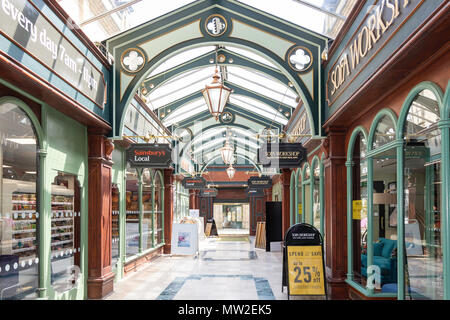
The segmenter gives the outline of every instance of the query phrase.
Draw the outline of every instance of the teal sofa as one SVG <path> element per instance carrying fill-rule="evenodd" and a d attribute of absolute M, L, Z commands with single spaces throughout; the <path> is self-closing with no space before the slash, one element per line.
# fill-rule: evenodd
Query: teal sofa
<path fill-rule="evenodd" d="M 380 276 L 381 285 L 388 283 L 397 283 L 397 241 L 383 238 L 381 238 L 373 244 L 373 264 L 380 267 L 381 278 Z M 367 277 L 367 255 L 363 253 L 361 256 L 361 272 L 363 276 Z"/>

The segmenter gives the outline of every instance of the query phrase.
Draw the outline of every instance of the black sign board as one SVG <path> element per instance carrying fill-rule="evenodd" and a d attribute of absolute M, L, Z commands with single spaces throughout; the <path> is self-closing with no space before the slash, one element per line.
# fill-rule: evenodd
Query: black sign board
<path fill-rule="evenodd" d="M 268 176 L 260 176 L 262 177 L 257 176 L 253 176 L 248 179 L 248 187 L 251 188 L 270 188 L 272 185 L 272 179 Z"/>
<path fill-rule="evenodd" d="M 307 158 L 307 153 L 306 148 L 303 147 L 301 143 L 269 143 L 260 148 L 258 152 L 258 163 L 262 164 L 264 168 L 265 167 L 291 168 L 300 167 Z"/>
<path fill-rule="evenodd" d="M 262 188 L 256 188 L 258 189 L 250 188 L 249 188 L 245 191 L 247 191 L 248 196 L 253 197 L 257 197 L 264 196 L 264 193 Z"/>
<path fill-rule="evenodd" d="M 127 150 L 127 161 L 131 167 L 161 168 L 169 168 L 172 162 L 171 155 L 171 148 L 169 144 L 132 144 Z"/>
<path fill-rule="evenodd" d="M 218 189 L 214 188 L 205 188 L 200 190 L 200 196 L 203 197 L 216 197 L 218 193 Z"/>
<path fill-rule="evenodd" d="M 287 231 L 284 237 L 283 254 L 282 289 L 286 286 L 288 287 L 288 300 L 290 295 L 326 295 L 325 272 L 323 253 L 323 238 L 319 231 L 312 225 L 305 223 L 299 223 L 290 227 Z"/>
<path fill-rule="evenodd" d="M 202 189 L 206 187 L 206 181 L 203 177 L 199 176 L 195 176 L 197 177 L 185 177 L 182 181 L 182 186 L 186 189 Z"/>
<path fill-rule="evenodd" d="M 207 237 L 212 236 L 218 236 L 218 233 L 215 221 L 213 218 L 209 218 L 211 219 L 207 219 L 207 223 L 205 229 L 205 234 Z"/>

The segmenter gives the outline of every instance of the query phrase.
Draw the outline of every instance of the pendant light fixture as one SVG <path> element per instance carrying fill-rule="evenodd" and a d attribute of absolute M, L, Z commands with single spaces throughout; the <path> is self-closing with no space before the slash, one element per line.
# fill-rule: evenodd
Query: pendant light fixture
<path fill-rule="evenodd" d="M 222 158 L 223 162 L 226 164 L 231 164 L 234 152 L 234 149 L 231 147 L 229 142 L 228 139 L 227 139 L 224 146 L 221 149 L 220 147 L 220 151 Z"/>
<path fill-rule="evenodd" d="M 233 179 L 233 178 L 235 174 L 235 169 L 232 165 L 231 163 L 228 168 L 226 170 L 228 176 L 230 180 Z"/>
<path fill-rule="evenodd" d="M 217 122 L 225 107 L 229 97 L 233 90 L 223 85 L 223 83 L 219 80 L 220 78 L 218 70 L 217 61 L 217 46 L 216 49 L 216 62 L 215 73 L 213 77 L 212 83 L 208 86 L 208 85 L 201 91 L 211 114 Z"/>

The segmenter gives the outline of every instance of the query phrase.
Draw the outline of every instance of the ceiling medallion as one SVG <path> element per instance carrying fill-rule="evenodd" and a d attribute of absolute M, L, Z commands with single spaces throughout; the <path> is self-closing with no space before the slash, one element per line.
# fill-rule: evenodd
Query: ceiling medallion
<path fill-rule="evenodd" d="M 310 50 L 304 47 L 300 46 L 296 46 L 290 50 L 287 56 L 288 58 L 288 62 L 291 68 L 298 72 L 304 72 L 308 70 L 311 66 L 313 62 L 313 58 L 312 54 Z"/>
<path fill-rule="evenodd" d="M 234 114 L 228 111 L 226 111 L 222 113 L 220 117 L 220 122 L 225 124 L 229 124 L 233 122 L 234 122 L 235 118 Z"/>
<path fill-rule="evenodd" d="M 145 63 L 145 56 L 143 52 L 139 49 L 135 48 L 130 48 L 126 50 L 122 53 L 121 59 L 121 63 L 124 70 L 130 73 L 136 73 L 138 72 L 144 67 Z"/>
<path fill-rule="evenodd" d="M 227 29 L 227 22 L 225 18 L 221 15 L 216 14 L 208 17 L 205 22 L 205 28 L 208 34 L 215 37 L 223 35 Z"/>

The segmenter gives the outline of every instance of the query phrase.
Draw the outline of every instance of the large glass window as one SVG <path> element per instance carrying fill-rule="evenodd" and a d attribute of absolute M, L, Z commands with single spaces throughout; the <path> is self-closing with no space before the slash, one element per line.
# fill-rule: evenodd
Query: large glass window
<path fill-rule="evenodd" d="M 305 194 L 304 205 L 304 218 L 305 223 L 312 224 L 313 224 L 311 212 L 312 207 L 310 194 L 311 196 L 310 173 L 310 168 L 307 164 L 304 170 L 304 178 L 303 185 Z"/>
<path fill-rule="evenodd" d="M 5 103 L 0 106 L 0 163 L 2 167 L 0 171 L 0 299 L 28 299 L 37 297 L 39 261 L 38 250 L 39 243 L 38 238 L 39 226 L 38 199 L 36 185 L 38 174 L 37 156 L 36 152 L 37 140 L 32 123 L 24 111 L 15 104 Z"/>
<path fill-rule="evenodd" d="M 142 203 L 143 207 L 142 228 L 142 246 L 143 250 L 149 249 L 153 247 L 153 230 L 152 217 L 153 203 L 152 205 L 153 197 L 153 185 L 151 177 L 152 171 L 146 168 L 143 170 L 142 177 L 143 184 L 142 189 Z"/>
<path fill-rule="evenodd" d="M 404 203 L 405 213 L 404 218 L 406 261 L 405 276 L 407 289 L 405 293 L 415 299 L 443 299 L 443 260 L 441 242 L 441 173 L 441 134 L 437 126 L 440 112 L 436 96 L 429 90 L 424 90 L 416 96 L 409 109 L 403 130 L 404 146 Z"/>
<path fill-rule="evenodd" d="M 320 195 L 320 166 L 318 161 L 316 161 L 314 165 L 313 172 L 312 182 L 313 190 L 313 224 L 316 229 L 320 231 L 321 221 Z"/>
<path fill-rule="evenodd" d="M 125 228 L 126 236 L 125 249 L 125 253 L 127 257 L 137 254 L 139 251 L 139 205 L 138 174 L 136 169 L 132 168 L 131 169 L 127 163 L 126 174 L 126 209 Z"/>
<path fill-rule="evenodd" d="M 120 218 L 119 220 L 120 214 L 120 192 L 118 187 L 115 183 L 112 186 L 112 245 L 112 259 L 111 263 L 113 267 L 117 267 L 116 266 L 119 260 L 120 236 Z"/>
<path fill-rule="evenodd" d="M 51 221 L 51 281 L 54 289 L 59 292 L 63 292 L 73 288 L 77 283 L 80 274 L 81 248 L 81 222 L 80 189 L 76 176 L 59 172 L 52 185 L 51 208 L 52 206 Z"/>
<path fill-rule="evenodd" d="M 156 172 L 155 177 L 154 211 L 153 218 L 154 216 L 154 226 L 153 230 L 156 236 L 156 241 L 155 245 L 160 245 L 163 241 L 163 195 L 164 189 L 160 174 Z"/>
<path fill-rule="evenodd" d="M 352 170 L 352 238 L 353 260 L 353 280 L 361 284 L 366 281 L 366 277 L 362 275 L 361 257 L 366 255 L 367 247 L 367 166 L 365 157 L 367 144 L 363 134 L 360 132 L 357 136 L 353 147 L 352 162 L 353 163 Z"/>

